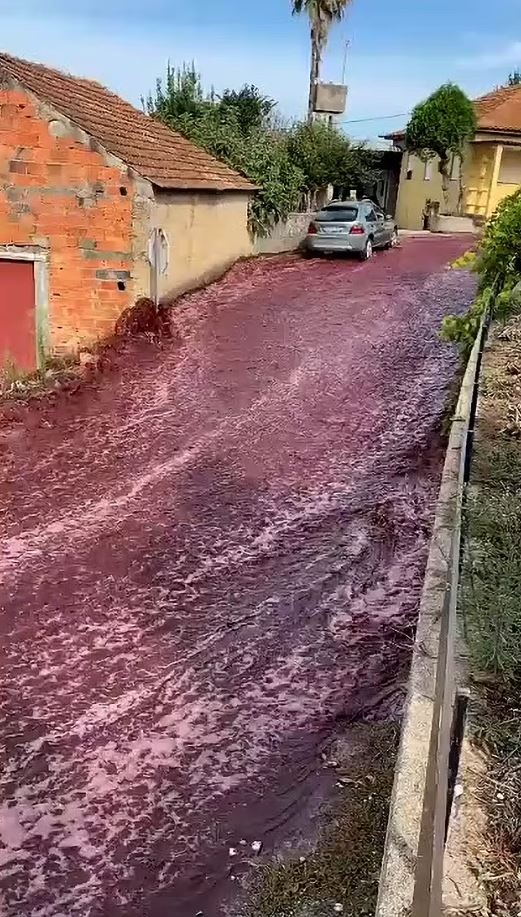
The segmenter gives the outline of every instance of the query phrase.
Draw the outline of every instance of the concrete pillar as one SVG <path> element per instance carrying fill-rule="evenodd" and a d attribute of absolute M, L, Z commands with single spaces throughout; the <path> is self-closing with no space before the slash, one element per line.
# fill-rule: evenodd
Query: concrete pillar
<path fill-rule="evenodd" d="M 495 196 L 494 192 L 497 186 L 501 164 L 503 149 L 503 145 L 497 143 L 495 150 L 492 168 L 492 172 L 490 181 L 487 205 L 486 214 L 487 218 L 491 216 L 493 211 Z"/>

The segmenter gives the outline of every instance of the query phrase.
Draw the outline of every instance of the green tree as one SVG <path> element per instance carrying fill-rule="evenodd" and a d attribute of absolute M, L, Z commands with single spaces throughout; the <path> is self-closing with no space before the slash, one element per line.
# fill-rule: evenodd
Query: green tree
<path fill-rule="evenodd" d="M 333 24 L 342 20 L 351 1 L 352 0 L 292 0 L 293 13 L 299 15 L 303 13 L 308 16 L 310 24 L 311 56 L 308 108 L 308 122 L 313 121 L 315 98 L 315 88 L 320 76 L 320 71 L 323 55 L 326 48 L 330 30 Z"/>
<path fill-rule="evenodd" d="M 367 186 L 373 184 L 377 176 L 375 156 L 361 144 L 353 144 L 348 137 L 336 128 L 319 121 L 309 123 L 298 123 L 288 134 L 288 150 L 293 161 L 298 163 L 304 174 L 304 182 L 303 189 L 309 199 L 310 207 L 314 208 L 317 192 L 332 184 L 340 194 L 353 188 L 361 191 Z"/>
<path fill-rule="evenodd" d="M 213 94 L 206 96 L 203 90 L 200 75 L 195 68 L 194 62 L 188 64 L 184 62 L 181 68 L 174 68 L 168 63 L 165 79 L 158 78 L 156 82 L 156 89 L 155 94 L 149 93 L 144 105 L 147 113 L 166 122 L 188 115 L 196 117 L 207 111 L 213 100 Z"/>
<path fill-rule="evenodd" d="M 226 89 L 220 97 L 213 91 L 205 93 L 200 76 L 193 65 L 185 65 L 177 70 L 169 66 L 164 80 L 157 80 L 155 94 L 149 94 L 144 106 L 151 116 L 157 118 L 245 176 L 260 188 L 250 206 L 250 229 L 257 234 L 267 234 L 277 221 L 284 220 L 291 211 L 297 209 L 303 199 L 314 202 L 317 191 L 333 184 L 338 190 L 354 188 L 361 189 L 375 180 L 374 156 L 361 145 L 353 144 L 342 132 L 321 122 L 288 124 L 278 118 L 273 100 L 264 97 L 255 86 L 247 85 L 238 90 Z"/>
<path fill-rule="evenodd" d="M 220 107 L 224 114 L 229 109 L 235 113 L 239 127 L 245 136 L 249 135 L 252 131 L 259 130 L 267 124 L 270 115 L 275 105 L 274 101 L 261 94 L 257 87 L 253 85 L 245 85 L 239 91 L 226 89 L 220 98 Z"/>
<path fill-rule="evenodd" d="M 466 143 L 474 136 L 476 125 L 476 118 L 473 104 L 459 87 L 450 82 L 441 86 L 426 100 L 415 107 L 407 128 L 406 141 L 407 149 L 416 154 L 424 161 L 435 157 L 439 158 L 438 168 L 441 175 L 445 206 L 449 204 L 450 172 L 451 159 L 455 155 L 459 156 L 462 163 Z M 460 194 L 459 209 L 463 199 L 463 170 L 460 166 Z"/>
<path fill-rule="evenodd" d="M 250 229 L 257 234 L 267 234 L 274 223 L 285 218 L 298 205 L 304 174 L 290 158 L 285 135 L 275 133 L 269 129 L 268 122 L 274 103 L 262 95 L 255 86 L 245 86 L 239 91 L 225 90 L 220 98 L 213 90 L 208 95 L 204 92 L 200 75 L 193 66 L 184 64 L 180 70 L 168 67 L 165 80 L 157 80 L 155 95 L 148 95 L 146 106 L 148 112 L 245 176 L 260 188 L 250 206 Z"/>
<path fill-rule="evenodd" d="M 521 72 L 517 67 L 514 71 L 509 74 L 508 81 L 508 86 L 513 87 L 511 86 L 516 86 L 521 84 Z"/>

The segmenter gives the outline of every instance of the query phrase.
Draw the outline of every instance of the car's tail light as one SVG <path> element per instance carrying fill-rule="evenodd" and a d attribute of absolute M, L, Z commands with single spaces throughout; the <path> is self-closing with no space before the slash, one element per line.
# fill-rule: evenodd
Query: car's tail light
<path fill-rule="evenodd" d="M 354 224 L 350 230 L 350 234 L 359 235 L 363 235 L 365 231 L 362 225 L 358 224 Z"/>
<path fill-rule="evenodd" d="M 316 226 L 313 222 L 309 224 L 308 230 L 308 234 L 317 234 L 317 230 L 318 231 Z"/>

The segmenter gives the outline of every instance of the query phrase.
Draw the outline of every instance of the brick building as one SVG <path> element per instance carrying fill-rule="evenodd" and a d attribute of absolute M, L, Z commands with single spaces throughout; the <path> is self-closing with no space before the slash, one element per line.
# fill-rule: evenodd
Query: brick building
<path fill-rule="evenodd" d="M 0 368 L 11 362 L 17 369 L 30 370 L 43 363 L 46 355 L 74 351 L 111 332 L 119 315 L 141 295 L 171 296 L 210 279 L 239 257 L 252 251 L 247 226 L 247 208 L 254 188 L 246 179 L 95 82 L 75 77 L 0 53 Z"/>

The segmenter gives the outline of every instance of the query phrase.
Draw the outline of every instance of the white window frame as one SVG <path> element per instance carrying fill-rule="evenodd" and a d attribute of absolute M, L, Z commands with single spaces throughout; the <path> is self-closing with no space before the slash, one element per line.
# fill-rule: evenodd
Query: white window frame
<path fill-rule="evenodd" d="M 13 244 L 0 245 L 0 261 L 19 261 L 33 263 L 35 318 L 36 363 L 38 370 L 44 367 L 49 345 L 49 283 L 48 278 L 49 272 L 48 251 L 34 249 L 27 246 L 17 246 Z"/>
<path fill-rule="evenodd" d="M 433 159 L 427 159 L 424 164 L 424 181 L 432 181 L 433 165 Z"/>
<path fill-rule="evenodd" d="M 504 146 L 497 180 L 498 184 L 506 184 L 517 187 L 521 186 L 521 177 L 519 170 L 520 161 L 518 157 L 521 157 L 521 147 L 510 147 Z M 509 153 L 513 153 L 516 155 L 517 163 L 516 162 L 517 168 L 515 175 L 505 173 L 505 166 L 508 162 Z"/>
<path fill-rule="evenodd" d="M 453 154 L 451 161 L 450 174 L 450 181 L 459 181 L 460 175 L 461 157 L 457 154 Z"/>

